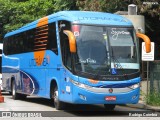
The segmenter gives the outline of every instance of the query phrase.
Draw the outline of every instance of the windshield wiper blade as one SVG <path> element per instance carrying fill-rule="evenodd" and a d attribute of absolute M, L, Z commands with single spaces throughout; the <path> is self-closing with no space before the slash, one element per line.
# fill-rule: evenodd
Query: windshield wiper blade
<path fill-rule="evenodd" d="M 99 79 L 100 74 L 99 76 L 99 74 L 102 69 L 100 69 L 104 66 L 104 62 L 106 58 L 107 57 L 105 57 L 100 64 L 98 72 L 97 72 L 93 78 L 94 79 Z M 109 68 L 107 64 L 106 71 L 110 69 Z"/>
<path fill-rule="evenodd" d="M 93 79 L 95 79 L 93 80 L 99 79 L 99 71 L 101 70 L 98 70 L 98 71 L 95 75 Z"/>
<path fill-rule="evenodd" d="M 93 73 L 85 72 L 80 70 L 76 70 L 76 73 L 80 73 L 81 74 L 89 76 L 87 75 L 92 76 L 95 75 Z"/>

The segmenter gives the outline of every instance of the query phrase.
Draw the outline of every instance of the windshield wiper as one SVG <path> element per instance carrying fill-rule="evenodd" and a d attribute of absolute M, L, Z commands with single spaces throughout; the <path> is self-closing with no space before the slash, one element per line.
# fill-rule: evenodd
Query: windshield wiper
<path fill-rule="evenodd" d="M 86 72 L 80 70 L 76 70 L 76 73 L 81 75 L 82 77 L 93 78 L 91 77 L 95 74 L 92 73 Z"/>
<path fill-rule="evenodd" d="M 104 58 L 100 64 L 98 72 L 97 72 L 93 78 L 94 80 L 99 78 L 99 74 L 102 69 L 101 68 L 103 65 L 104 67 L 104 62 L 107 58 L 108 57 L 104 57 Z M 108 64 L 106 68 L 107 69 L 109 70 Z"/>

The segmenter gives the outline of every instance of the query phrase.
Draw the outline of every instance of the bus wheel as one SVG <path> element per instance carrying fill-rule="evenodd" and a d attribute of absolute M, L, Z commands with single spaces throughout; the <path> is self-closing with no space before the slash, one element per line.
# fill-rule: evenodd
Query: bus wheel
<path fill-rule="evenodd" d="M 58 98 L 58 87 L 56 85 L 56 88 L 55 86 L 52 94 L 52 98 L 54 101 L 54 105 L 57 110 L 61 110 L 64 109 L 65 103 L 61 102 Z"/>
<path fill-rule="evenodd" d="M 12 95 L 12 91 L 9 91 L 9 95 Z"/>
<path fill-rule="evenodd" d="M 15 101 L 16 100 L 19 98 L 19 94 L 17 93 L 16 92 L 16 86 L 14 81 L 12 81 L 12 97 Z"/>
<path fill-rule="evenodd" d="M 19 94 L 18 92 L 19 99 L 24 100 L 26 99 L 27 95 L 23 94 Z"/>
<path fill-rule="evenodd" d="M 112 104 L 104 104 L 105 109 L 108 111 L 113 111 L 116 105 Z"/>

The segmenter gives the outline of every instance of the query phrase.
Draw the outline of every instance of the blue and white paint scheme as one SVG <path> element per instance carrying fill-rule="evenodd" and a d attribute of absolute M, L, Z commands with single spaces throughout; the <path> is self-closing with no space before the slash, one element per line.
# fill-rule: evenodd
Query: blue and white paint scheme
<path fill-rule="evenodd" d="M 52 87 L 57 86 L 58 88 L 58 100 L 65 102 L 79 104 L 120 104 L 137 103 L 139 99 L 140 85 L 139 57 L 135 31 L 131 22 L 127 19 L 121 16 L 114 14 L 100 12 L 78 11 L 63 11 L 45 17 L 28 24 L 12 32 L 6 34 L 4 40 L 4 47 L 2 57 L 3 88 L 8 91 L 11 91 L 12 81 L 15 81 L 16 85 L 16 92 L 20 94 L 30 95 L 34 95 L 50 99 L 52 96 Z M 63 32 L 63 30 L 68 30 L 72 32 L 76 40 L 76 45 L 77 49 L 76 53 L 71 53 L 69 50 L 68 37 Z M 11 37 L 21 36 L 22 34 L 23 38 L 18 38 L 17 46 L 19 45 L 21 49 L 16 50 L 13 46 L 9 47 L 9 41 L 17 41 Z M 22 39 L 32 43 L 29 47 L 21 46 L 21 44 L 26 45 L 29 44 Z M 12 52 L 8 49 L 12 47 Z M 51 30 L 55 33 L 50 34 Z M 54 49 L 51 48 L 53 44 Z M 30 39 L 26 38 L 30 36 Z M 29 49 L 30 46 L 32 50 Z M 23 36 L 27 34 L 27 36 Z"/>

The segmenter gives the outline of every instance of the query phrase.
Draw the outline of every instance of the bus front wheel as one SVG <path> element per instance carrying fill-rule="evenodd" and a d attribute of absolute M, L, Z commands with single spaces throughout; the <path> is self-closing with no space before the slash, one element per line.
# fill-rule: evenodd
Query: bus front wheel
<path fill-rule="evenodd" d="M 112 104 L 104 104 L 105 109 L 108 111 L 113 111 L 116 105 Z"/>
<path fill-rule="evenodd" d="M 54 105 L 57 110 L 61 110 L 64 109 L 65 105 L 65 103 L 59 100 L 58 97 L 58 88 L 59 87 L 55 86 L 52 94 L 52 98 L 54 102 Z"/>

